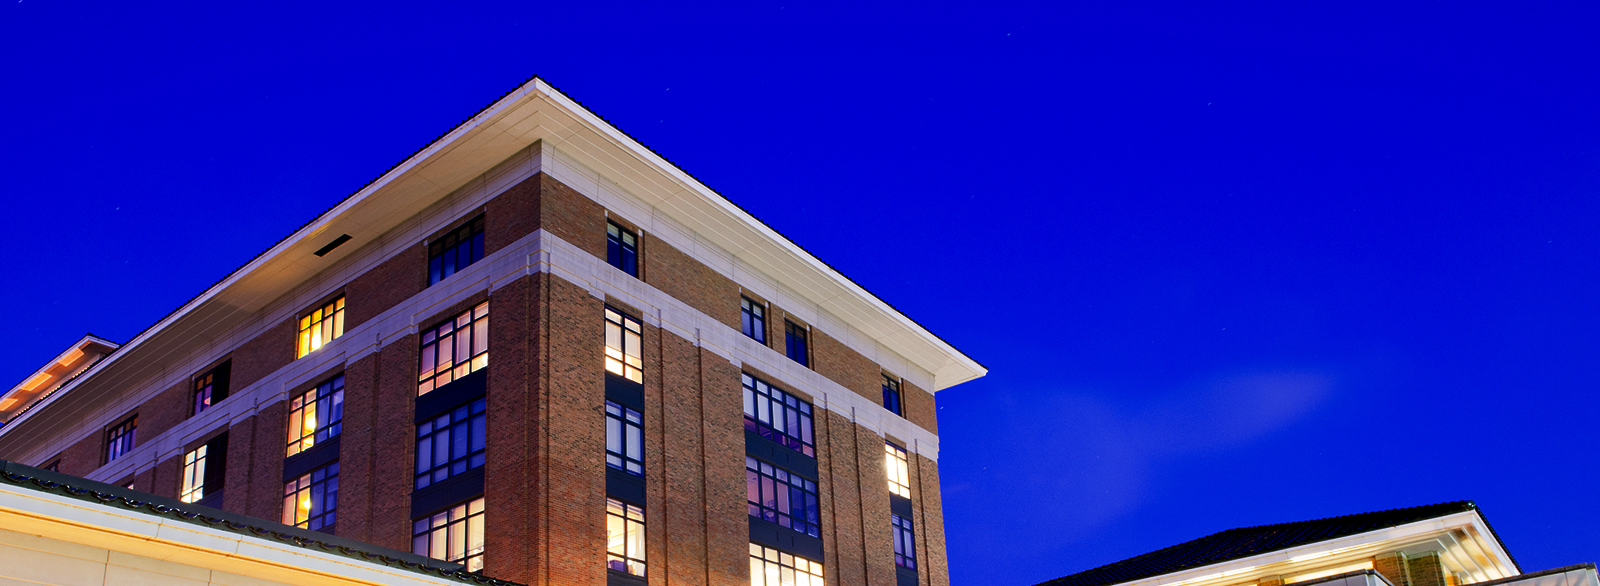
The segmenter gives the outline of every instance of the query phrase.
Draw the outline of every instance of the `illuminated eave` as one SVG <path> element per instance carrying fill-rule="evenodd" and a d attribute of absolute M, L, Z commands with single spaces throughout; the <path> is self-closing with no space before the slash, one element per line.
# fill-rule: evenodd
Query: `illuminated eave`
<path fill-rule="evenodd" d="M 19 383 L 0 395 L 0 422 L 7 422 L 15 415 L 59 388 L 91 364 L 117 349 L 119 344 L 91 335 L 85 336 Z"/>

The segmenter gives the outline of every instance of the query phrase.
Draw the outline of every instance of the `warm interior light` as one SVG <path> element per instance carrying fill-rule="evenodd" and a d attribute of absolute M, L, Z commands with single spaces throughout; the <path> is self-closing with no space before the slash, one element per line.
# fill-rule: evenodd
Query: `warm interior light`
<path fill-rule="evenodd" d="M 0 400 L 0 410 L 8 409 L 20 400 L 16 398 L 13 397 Z"/>
<path fill-rule="evenodd" d="M 1284 584 L 1299 582 L 1362 570 L 1369 570 L 1374 568 L 1371 559 L 1360 562 L 1325 568 L 1284 577 Z"/>

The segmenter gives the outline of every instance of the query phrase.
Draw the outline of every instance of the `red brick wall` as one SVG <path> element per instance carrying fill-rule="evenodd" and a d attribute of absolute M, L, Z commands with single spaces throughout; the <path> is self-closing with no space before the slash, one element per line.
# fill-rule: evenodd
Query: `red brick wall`
<path fill-rule="evenodd" d="M 59 471 L 63 473 L 80 476 L 85 476 L 91 473 L 102 465 L 104 444 L 104 429 L 90 434 L 65 450 L 60 457 L 61 461 Z M 150 438 L 138 438 L 148 442 Z"/>
<path fill-rule="evenodd" d="M 171 498 L 178 498 L 181 485 L 181 476 L 180 478 L 182 456 L 180 455 L 160 461 L 153 469 L 151 493 L 160 496 Z"/>
<path fill-rule="evenodd" d="M 932 586 L 946 586 L 950 585 L 942 509 L 942 502 L 937 463 L 919 454 L 911 454 L 911 463 L 914 483 L 914 514 L 913 524 L 916 533 L 919 576 L 919 585 Z"/>
<path fill-rule="evenodd" d="M 825 492 L 822 503 L 824 527 L 834 538 L 830 541 L 825 539 L 825 547 L 830 559 L 824 561 L 828 585 L 855 586 L 868 583 L 862 528 L 862 500 L 859 488 L 860 464 L 857 459 L 859 453 L 853 423 L 840 414 L 832 411 L 818 411 L 826 415 L 817 417 L 817 427 L 827 426 L 825 430 L 818 430 L 819 441 L 826 441 L 826 446 L 818 445 L 819 465 L 827 465 L 826 484 L 819 484 L 819 488 Z"/>
<path fill-rule="evenodd" d="M 140 406 L 140 417 L 138 434 L 139 440 L 153 440 L 183 420 L 188 416 L 191 381 L 185 380 L 162 392 Z"/>
<path fill-rule="evenodd" d="M 645 274 L 646 281 L 663 292 L 687 304 L 735 330 L 740 330 L 740 294 L 738 285 L 723 275 L 664 242 L 653 240 L 649 242 L 648 253 L 649 272 Z"/>
<path fill-rule="evenodd" d="M 882 370 L 880 366 L 813 326 L 811 333 L 812 368 L 833 381 L 878 405 L 882 400 Z"/>
<path fill-rule="evenodd" d="M 362 541 L 370 541 L 371 510 L 374 480 L 373 475 L 377 429 L 376 420 L 386 407 L 378 402 L 378 366 L 380 353 L 373 353 L 349 363 L 345 371 L 345 391 L 339 475 L 339 506 L 336 533 L 340 536 Z"/>
<path fill-rule="evenodd" d="M 254 457 L 258 440 L 256 430 L 258 416 L 251 416 L 230 426 L 230 440 L 228 444 L 228 466 L 225 472 L 225 489 L 222 508 L 227 511 L 239 514 L 250 514 L 250 488 L 252 479 L 255 475 L 255 468 L 251 463 Z M 281 521 L 281 512 L 267 519 Z M 274 473 L 272 477 L 281 479 L 281 469 Z"/>
<path fill-rule="evenodd" d="M 540 223 L 538 209 L 540 198 L 539 188 L 543 175 L 536 174 L 496 196 L 485 205 L 485 255 L 490 255 L 538 229 Z"/>
<path fill-rule="evenodd" d="M 230 459 L 229 466 L 230 474 L 235 465 L 247 465 L 249 469 L 249 480 L 243 485 L 229 485 L 224 496 L 225 501 L 233 500 L 235 492 L 245 492 L 244 514 L 259 518 L 281 521 L 283 488 L 282 476 L 287 440 L 287 402 L 281 400 L 259 408 L 255 416 L 248 460 L 236 462 Z M 230 454 L 234 439 L 230 437 Z"/>
<path fill-rule="evenodd" d="M 410 496 L 414 483 L 415 461 L 415 401 L 417 368 L 418 336 L 411 333 L 383 347 L 377 354 L 377 385 L 375 393 L 376 412 L 373 416 L 373 443 L 365 446 L 341 438 L 341 459 L 366 451 L 371 459 L 368 536 L 369 542 L 382 546 L 407 551 L 411 550 L 411 529 Z"/>
<path fill-rule="evenodd" d="M 604 580 L 605 500 L 603 406 L 604 397 L 603 350 L 603 303 L 586 291 L 562 279 L 545 279 L 544 298 L 547 302 L 547 318 L 543 334 L 547 340 L 543 401 L 545 416 L 539 469 L 547 480 L 547 496 L 539 503 L 546 525 L 545 576 L 551 584 L 598 584 Z"/>
<path fill-rule="evenodd" d="M 290 363 L 294 359 L 296 330 L 293 318 L 278 323 L 254 338 L 241 345 L 232 354 L 230 393 L 245 389 L 256 382 Z"/>
<path fill-rule="evenodd" d="M 598 203 L 543 173 L 538 176 L 540 180 L 540 195 L 541 205 L 539 222 L 541 227 L 564 240 L 602 259 L 606 259 L 606 212 Z"/>
<path fill-rule="evenodd" d="M 902 379 L 901 388 L 903 413 L 906 419 L 919 426 L 937 435 L 937 409 L 935 395 L 924 390 Z"/>
<path fill-rule="evenodd" d="M 404 249 L 399 253 L 370 270 L 352 279 L 345 287 L 346 304 L 345 331 L 351 331 L 368 320 L 411 298 L 422 290 L 425 283 L 426 252 L 421 242 Z"/>
<path fill-rule="evenodd" d="M 485 574 L 532 585 L 539 569 L 538 554 L 544 550 L 544 536 L 536 530 L 545 525 L 536 518 L 538 495 L 545 493 L 545 477 L 531 472 L 540 468 L 538 436 L 542 431 L 539 372 L 541 367 L 536 350 L 542 344 L 543 316 L 536 298 L 546 276 L 537 274 L 517 280 L 495 291 L 491 298 L 490 325 L 490 364 L 488 368 L 485 493 L 494 495 L 492 502 L 486 500 L 486 546 Z"/>

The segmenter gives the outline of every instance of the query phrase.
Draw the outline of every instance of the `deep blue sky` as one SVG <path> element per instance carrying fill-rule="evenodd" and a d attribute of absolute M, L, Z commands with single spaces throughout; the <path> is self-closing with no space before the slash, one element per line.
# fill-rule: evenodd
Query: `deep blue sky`
<path fill-rule="evenodd" d="M 939 394 L 944 495 L 951 570 L 957 584 L 1027 585 L 1229 528 L 1460 499 L 1476 499 L 1526 571 L 1600 559 L 1595 420 L 1600 294 L 1600 38 L 1596 5 L 1534 9 L 1514 4 L 1179 3 L 825 5 L 793 1 L 700 8 L 594 3 L 390 3 L 350 9 L 312 4 L 22 2 L 0 4 L 3 199 L 12 270 L 0 302 L 10 310 L 9 335 L 0 337 L 0 380 L 17 381 L 87 331 L 122 342 L 529 75 L 538 73 L 990 367 L 989 377 Z"/>

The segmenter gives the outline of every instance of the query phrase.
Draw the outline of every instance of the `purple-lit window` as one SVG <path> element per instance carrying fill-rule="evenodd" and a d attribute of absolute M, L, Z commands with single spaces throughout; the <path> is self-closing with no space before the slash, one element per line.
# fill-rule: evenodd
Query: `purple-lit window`
<path fill-rule="evenodd" d="M 814 456 L 812 405 L 764 382 L 748 374 L 742 374 L 743 390 L 743 404 L 746 429 L 809 456 Z"/>
<path fill-rule="evenodd" d="M 130 452 L 136 444 L 137 415 L 113 427 L 107 431 L 107 439 L 106 464 Z"/>
<path fill-rule="evenodd" d="M 891 514 L 892 524 L 895 564 L 899 566 L 910 569 L 916 569 L 914 529 L 910 519 L 893 514 Z"/>
<path fill-rule="evenodd" d="M 751 457 L 747 457 L 747 501 L 750 515 L 816 537 L 820 537 L 818 497 L 816 483 Z"/>
<path fill-rule="evenodd" d="M 415 488 L 420 489 L 484 465 L 485 455 L 486 399 L 479 399 L 418 425 L 417 430 Z"/>

